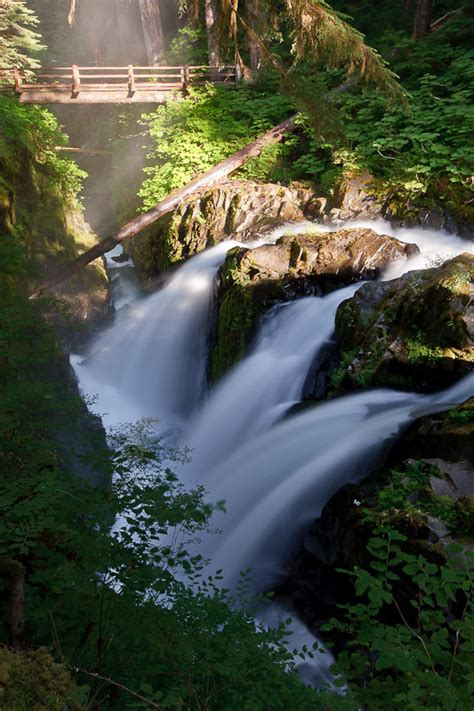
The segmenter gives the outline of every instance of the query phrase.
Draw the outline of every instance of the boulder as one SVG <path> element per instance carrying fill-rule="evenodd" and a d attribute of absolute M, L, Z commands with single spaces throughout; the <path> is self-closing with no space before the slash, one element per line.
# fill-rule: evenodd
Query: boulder
<path fill-rule="evenodd" d="M 463 254 L 436 268 L 408 273 L 390 282 L 366 284 L 339 307 L 336 318 L 336 336 L 341 349 L 341 365 L 334 378 L 335 390 L 344 390 L 375 385 L 396 387 L 421 392 L 429 392 L 444 388 L 472 370 L 474 365 L 474 255 Z"/>
<path fill-rule="evenodd" d="M 324 293 L 358 280 L 376 278 L 394 260 L 418 253 L 417 245 L 407 244 L 364 227 L 330 232 L 317 231 L 283 236 L 274 244 L 265 245 L 251 249 L 237 248 L 230 251 L 220 273 L 220 285 L 218 293 L 217 324 L 215 343 L 211 351 L 210 373 L 211 381 L 219 378 L 241 357 L 254 334 L 258 317 L 270 306 L 304 295 Z"/>
<path fill-rule="evenodd" d="M 293 184 L 288 187 L 276 184 L 261 184 L 246 180 L 228 180 L 211 189 L 196 194 L 184 200 L 170 217 L 162 219 L 138 240 L 131 240 L 128 248 L 138 269 L 144 279 L 152 278 L 166 270 L 173 264 L 189 257 L 208 247 L 231 237 L 243 242 L 254 239 L 287 222 L 300 222 L 310 217 L 317 217 L 322 213 L 326 200 L 316 197 L 312 188 L 302 184 Z"/>
<path fill-rule="evenodd" d="M 326 221 L 330 224 L 338 226 L 349 220 L 359 219 L 362 220 L 373 220 L 382 218 L 384 208 L 383 203 L 376 193 L 374 178 L 366 171 L 345 179 L 339 185 L 334 199 L 335 205 L 327 211 L 326 217 Z"/>
<path fill-rule="evenodd" d="M 474 488 L 474 475 L 471 470 L 474 466 L 474 397 L 469 399 L 461 405 L 449 411 L 425 416 L 416 421 L 409 429 L 396 449 L 400 455 L 406 457 L 427 458 L 441 473 L 443 478 L 461 496 L 474 494 L 474 489 L 469 491 L 466 476 Z M 457 464 L 448 466 L 445 460 Z"/>

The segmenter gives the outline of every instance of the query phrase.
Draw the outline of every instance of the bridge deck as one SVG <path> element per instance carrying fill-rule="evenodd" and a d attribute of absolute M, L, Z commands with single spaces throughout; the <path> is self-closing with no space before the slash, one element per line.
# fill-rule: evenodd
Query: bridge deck
<path fill-rule="evenodd" d="M 74 65 L 70 67 L 43 68 L 34 70 L 22 70 L 18 68 L 0 68 L 0 92 L 16 92 L 21 103 L 48 104 L 92 104 L 115 103 L 159 103 L 182 96 L 190 86 L 198 86 L 210 82 L 221 85 L 234 85 L 240 81 L 240 67 L 234 65 L 217 67 L 203 66 L 169 66 L 137 67 L 130 65 L 126 67 L 81 67 Z"/>

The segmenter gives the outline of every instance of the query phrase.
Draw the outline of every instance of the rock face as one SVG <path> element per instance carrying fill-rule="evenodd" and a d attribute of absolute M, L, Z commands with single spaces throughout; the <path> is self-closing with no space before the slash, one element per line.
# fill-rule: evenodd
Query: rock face
<path fill-rule="evenodd" d="M 355 228 L 333 232 L 314 232 L 306 234 L 282 236 L 275 245 L 265 245 L 252 249 L 236 248 L 229 253 L 221 271 L 221 281 L 218 296 L 217 330 L 215 346 L 212 350 L 210 371 L 211 381 L 217 379 L 242 356 L 255 331 L 256 321 L 263 311 L 275 304 L 305 295 L 329 291 L 357 280 L 375 278 L 394 260 L 418 253 L 416 245 L 406 244 L 384 235 L 380 235 L 369 229 Z"/>
<path fill-rule="evenodd" d="M 383 203 L 376 195 L 374 189 L 374 178 L 368 172 L 364 172 L 344 181 L 339 185 L 334 201 L 337 205 L 327 210 L 326 221 L 329 223 L 337 226 L 348 220 L 360 219 L 366 220 L 382 219 L 384 211 Z"/>
<path fill-rule="evenodd" d="M 128 248 L 142 277 L 146 279 L 154 277 L 167 269 L 173 264 L 191 256 L 204 249 L 230 237 L 244 242 L 250 238 L 255 239 L 260 235 L 286 222 L 295 222 L 320 215 L 325 203 L 324 199 L 316 198 L 312 189 L 298 184 L 289 187 L 273 184 L 261 184 L 250 181 L 229 180 L 214 188 L 188 198 L 174 211 L 170 218 L 164 219 L 138 240 L 132 240 Z"/>
<path fill-rule="evenodd" d="M 447 386 L 474 368 L 474 256 L 465 253 L 437 268 L 409 273 L 391 282 L 366 284 L 338 308 L 336 320 L 336 335 L 341 348 L 341 365 L 334 378 L 335 389 L 350 389 L 375 385 L 383 385 L 421 392 L 433 391 Z"/>
<path fill-rule="evenodd" d="M 468 460 L 474 469 L 474 398 L 471 398 L 460 406 L 448 412 L 426 416 L 416 421 L 406 433 L 402 441 L 397 448 L 403 457 L 430 457 L 446 459 L 453 462 L 461 460 Z M 474 486 L 474 474 L 472 482 Z"/>
<path fill-rule="evenodd" d="M 6 161 L 0 145 L 0 235 L 12 234 L 19 239 L 29 263 L 33 266 L 37 281 L 44 281 L 63 264 L 73 259 L 97 243 L 97 236 L 85 221 L 81 208 L 69 195 L 63 194 L 51 184 L 51 179 L 46 166 L 38 162 L 36 156 L 20 143 L 15 143 L 15 160 Z M 47 315 L 63 345 L 69 349 L 77 349 L 85 339 L 87 333 L 100 325 L 109 313 L 108 279 L 102 260 L 97 260 L 63 283 L 55 292 L 56 304 L 52 303 Z"/>

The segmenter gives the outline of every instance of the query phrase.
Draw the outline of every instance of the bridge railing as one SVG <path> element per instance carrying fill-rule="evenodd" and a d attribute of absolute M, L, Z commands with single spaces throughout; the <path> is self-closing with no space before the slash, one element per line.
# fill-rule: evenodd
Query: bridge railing
<path fill-rule="evenodd" d="M 125 67 L 109 66 L 97 67 L 73 65 L 69 67 L 43 67 L 39 69 L 27 70 L 16 68 L 0 68 L 0 91 L 14 89 L 18 95 L 29 91 L 40 92 L 69 92 L 76 97 L 83 91 L 112 92 L 125 91 L 130 95 L 141 91 L 145 92 L 156 91 L 160 92 L 186 90 L 189 86 L 203 84 L 207 82 L 232 85 L 240 82 L 240 67 L 233 65 L 214 67 L 204 65 L 194 66 L 137 66 L 129 65 Z"/>

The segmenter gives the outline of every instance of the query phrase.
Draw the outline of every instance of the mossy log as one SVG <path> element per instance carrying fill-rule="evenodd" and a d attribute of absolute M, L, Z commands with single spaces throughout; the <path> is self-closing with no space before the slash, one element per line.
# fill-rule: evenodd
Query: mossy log
<path fill-rule="evenodd" d="M 42 284 L 30 297 L 30 299 L 38 298 L 45 290 L 51 289 L 79 271 L 85 266 L 94 260 L 103 255 L 124 240 L 135 236 L 156 221 L 173 210 L 180 202 L 191 194 L 197 191 L 215 184 L 239 168 L 251 158 L 256 157 L 268 146 L 281 141 L 287 133 L 296 129 L 295 117 L 290 117 L 220 163 L 196 178 L 183 187 L 172 192 L 151 209 L 135 218 L 120 229 L 117 234 L 106 238 L 67 265 Z"/>

